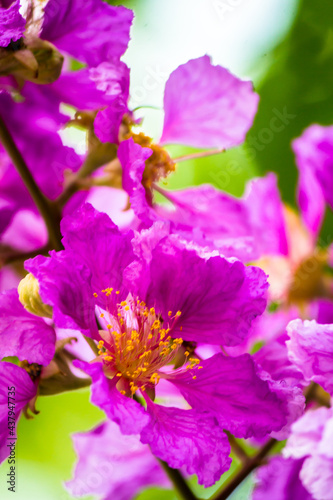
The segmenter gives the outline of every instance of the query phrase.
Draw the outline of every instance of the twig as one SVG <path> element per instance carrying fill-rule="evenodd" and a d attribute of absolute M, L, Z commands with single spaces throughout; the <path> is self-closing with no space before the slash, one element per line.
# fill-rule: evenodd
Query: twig
<path fill-rule="evenodd" d="M 12 161 L 34 201 L 39 211 L 45 222 L 47 229 L 50 243 L 57 251 L 62 249 L 60 228 L 59 223 L 60 219 L 60 215 L 51 201 L 46 198 L 40 190 L 26 164 L 11 135 L 4 121 L 0 115 L 0 140 Z"/>
<path fill-rule="evenodd" d="M 236 440 L 232 434 L 228 431 L 225 431 L 228 437 L 230 445 L 232 450 L 240 461 L 243 464 L 247 463 L 250 458 L 242 447 Z"/>
<path fill-rule="evenodd" d="M 230 482 L 216 494 L 212 496 L 210 500 L 226 500 L 236 489 L 249 474 L 256 468 L 262 464 L 264 459 L 274 446 L 277 441 L 272 438 L 256 453 L 256 455 L 248 460 Z"/>
<path fill-rule="evenodd" d="M 159 459 L 157 459 L 167 474 L 169 478 L 175 487 L 182 500 L 198 500 L 197 498 L 189 487 L 186 481 L 179 470 L 169 467 L 167 463 Z"/>

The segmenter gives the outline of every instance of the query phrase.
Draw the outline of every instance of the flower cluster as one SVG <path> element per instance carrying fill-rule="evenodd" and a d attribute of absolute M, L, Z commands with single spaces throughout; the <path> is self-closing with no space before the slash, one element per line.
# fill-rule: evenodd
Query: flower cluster
<path fill-rule="evenodd" d="M 288 440 L 281 455 L 274 456 L 257 471 L 253 500 L 270 497 L 282 500 L 302 499 L 331 500 L 333 481 L 333 417 L 330 397 L 333 392 L 333 355 L 332 248 L 318 243 L 326 205 L 333 207 L 333 128 L 311 125 L 292 145 L 299 174 L 298 213 L 282 203 L 274 173 L 250 181 L 242 198 L 236 198 L 208 184 L 173 191 L 161 185 L 178 167 L 166 145 L 180 144 L 219 153 L 242 143 L 253 122 L 260 99 L 249 81 L 242 81 L 221 66 L 214 66 L 207 55 L 184 63 L 171 73 L 164 90 L 164 123 L 160 139 L 155 142 L 141 130 L 141 123 L 130 104 L 130 71 L 121 58 L 129 43 L 133 13 L 124 7 L 114 7 L 101 0 L 33 1 L 21 5 L 19 0 L 3 1 L 0 6 L 0 241 L 1 261 L 0 290 L 0 460 L 7 459 L 7 387 L 16 387 L 16 418 L 37 414 L 38 398 L 90 386 L 91 402 L 105 412 L 105 420 L 90 432 L 73 436 L 78 460 L 73 479 L 65 485 L 74 497 L 92 494 L 102 497 L 129 500 L 151 484 L 171 489 L 174 468 L 185 489 L 187 476 L 195 474 L 200 485 L 212 487 L 240 456 L 250 471 L 251 459 L 242 448 L 240 439 L 249 439 L 253 447 L 260 448 L 255 466 L 262 466 L 265 455 L 279 441 Z M 85 152 L 64 144 L 63 137 L 74 127 L 84 131 L 87 140 Z M 88 481 L 98 467 L 100 481 Z"/>

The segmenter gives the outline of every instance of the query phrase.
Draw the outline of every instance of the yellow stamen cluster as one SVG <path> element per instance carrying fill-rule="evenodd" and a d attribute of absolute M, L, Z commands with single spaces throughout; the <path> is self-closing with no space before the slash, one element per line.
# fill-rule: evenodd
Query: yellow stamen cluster
<path fill-rule="evenodd" d="M 118 377 L 127 380 L 129 391 L 133 394 L 139 389 L 144 390 L 145 386 L 157 385 L 161 376 L 158 372 L 161 368 L 172 361 L 183 342 L 181 338 L 171 338 L 169 325 L 164 325 L 162 317 L 157 314 L 154 308 L 148 308 L 143 301 L 135 300 L 130 294 L 126 300 L 120 302 L 117 306 L 117 316 L 109 315 L 106 307 L 106 313 L 101 313 L 99 316 L 108 320 L 107 329 L 104 333 L 104 341 L 100 341 L 98 345 L 99 353 L 110 370 Z M 114 290 L 110 288 L 101 291 L 108 297 Z M 175 322 L 181 314 L 179 310 L 173 318 Z"/>

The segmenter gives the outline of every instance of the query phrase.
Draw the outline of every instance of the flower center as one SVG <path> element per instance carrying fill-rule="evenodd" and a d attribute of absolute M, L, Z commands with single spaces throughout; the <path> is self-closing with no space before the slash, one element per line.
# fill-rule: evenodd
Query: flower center
<path fill-rule="evenodd" d="M 154 386 L 159 382 L 160 378 L 159 370 L 172 361 L 183 342 L 182 338 L 172 338 L 170 333 L 181 314 L 180 310 L 174 314 L 169 310 L 167 323 L 153 308 L 148 308 L 145 303 L 129 295 L 126 300 L 117 305 L 117 316 L 102 312 L 100 317 L 107 321 L 107 330 L 102 331 L 103 340 L 99 344 L 99 353 L 110 372 L 122 380 L 124 390 L 120 391 L 125 394 L 127 388 L 133 394 L 139 389 L 144 390 L 146 386 Z M 112 288 L 101 291 L 107 295 L 112 293 Z M 190 360 L 190 365 L 195 366 L 199 360 Z M 185 358 L 190 354 L 186 351 Z"/>

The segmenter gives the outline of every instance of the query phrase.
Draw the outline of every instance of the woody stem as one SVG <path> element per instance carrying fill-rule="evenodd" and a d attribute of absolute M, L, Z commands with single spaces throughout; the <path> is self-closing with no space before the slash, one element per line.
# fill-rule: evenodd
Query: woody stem
<path fill-rule="evenodd" d="M 51 201 L 46 198 L 40 190 L 35 181 L 13 139 L 4 121 L 0 115 L 0 140 L 22 179 L 46 224 L 49 237 L 50 246 L 57 250 L 62 250 L 60 227 L 60 215 Z"/>

